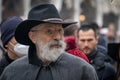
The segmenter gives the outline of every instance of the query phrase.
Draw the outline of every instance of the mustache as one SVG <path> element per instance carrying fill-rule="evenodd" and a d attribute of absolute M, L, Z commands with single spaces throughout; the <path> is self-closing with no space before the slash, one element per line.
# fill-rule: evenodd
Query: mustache
<path fill-rule="evenodd" d="M 88 47 L 86 47 L 82 50 L 87 49 L 91 49 Z"/>
<path fill-rule="evenodd" d="M 64 42 L 65 41 L 59 40 L 61 41 L 51 41 L 49 45 L 50 47 L 54 46 L 58 46 L 62 47 L 62 46 Z"/>

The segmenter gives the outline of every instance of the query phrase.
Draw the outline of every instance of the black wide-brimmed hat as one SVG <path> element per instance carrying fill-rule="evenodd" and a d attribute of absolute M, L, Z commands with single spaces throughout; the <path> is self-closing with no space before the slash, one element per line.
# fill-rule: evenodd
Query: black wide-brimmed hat
<path fill-rule="evenodd" d="M 53 4 L 41 4 L 43 5 L 39 5 L 31 9 L 28 15 L 28 19 L 19 24 L 15 32 L 15 37 L 18 42 L 25 45 L 30 45 L 32 43 L 28 36 L 28 32 L 29 32 L 31 28 L 42 23 L 47 23 L 45 22 L 57 24 L 62 24 L 63 28 L 71 24 L 75 24 L 77 22 L 65 22 L 61 19 L 59 14 L 56 8 Z"/>

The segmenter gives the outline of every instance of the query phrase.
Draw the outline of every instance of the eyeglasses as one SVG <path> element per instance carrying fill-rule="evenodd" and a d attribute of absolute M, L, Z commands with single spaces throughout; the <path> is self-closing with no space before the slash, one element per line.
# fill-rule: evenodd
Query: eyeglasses
<path fill-rule="evenodd" d="M 45 30 L 29 30 L 33 32 L 40 31 L 42 31 L 49 36 L 53 36 L 59 33 L 61 35 L 65 34 L 64 33 L 64 30 L 62 29 L 55 30 L 49 29 Z"/>

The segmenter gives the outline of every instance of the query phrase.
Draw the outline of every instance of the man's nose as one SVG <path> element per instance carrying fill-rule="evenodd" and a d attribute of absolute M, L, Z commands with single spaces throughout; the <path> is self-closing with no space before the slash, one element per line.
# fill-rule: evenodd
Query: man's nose
<path fill-rule="evenodd" d="M 60 40 L 62 37 L 63 36 L 59 33 L 58 32 L 54 33 L 53 39 L 56 40 Z"/>
<path fill-rule="evenodd" d="M 84 45 L 87 46 L 88 46 L 88 41 L 85 41 Z"/>

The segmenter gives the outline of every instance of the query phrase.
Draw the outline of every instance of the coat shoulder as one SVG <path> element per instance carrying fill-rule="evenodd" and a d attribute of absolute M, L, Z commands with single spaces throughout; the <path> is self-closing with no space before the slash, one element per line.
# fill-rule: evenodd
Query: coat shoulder
<path fill-rule="evenodd" d="M 88 68 L 93 69 L 93 67 L 87 62 L 83 59 L 79 57 L 73 55 L 66 52 L 67 53 L 65 53 L 61 56 L 61 60 L 59 60 L 59 63 L 63 63 L 67 65 L 68 66 L 75 66 L 83 68 L 81 67 L 85 68 Z"/>

